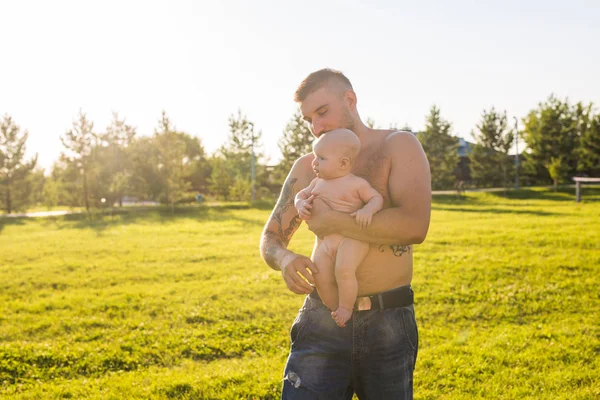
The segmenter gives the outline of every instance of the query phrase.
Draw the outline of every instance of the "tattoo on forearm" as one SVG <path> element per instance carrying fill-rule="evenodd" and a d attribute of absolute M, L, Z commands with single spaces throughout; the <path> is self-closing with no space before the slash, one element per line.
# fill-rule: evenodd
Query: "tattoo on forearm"
<path fill-rule="evenodd" d="M 283 232 L 283 239 L 287 246 L 289 243 L 294 233 L 300 225 L 302 221 L 299 217 L 300 216 L 294 216 L 290 222 L 290 224 L 288 228 Z"/>
<path fill-rule="evenodd" d="M 393 255 L 397 257 L 401 257 L 404 253 L 413 251 L 412 250 L 412 246 L 410 245 L 389 245 L 390 250 L 392 251 Z M 385 250 L 386 245 L 382 245 L 378 248 L 380 252 L 384 252 Z"/>
<path fill-rule="evenodd" d="M 270 228 L 264 230 L 261 242 L 264 258 L 268 265 L 275 269 L 280 269 L 281 252 L 285 250 L 295 232 L 302 222 L 298 215 L 293 216 L 287 228 L 283 230 L 283 222 L 284 214 L 293 206 L 295 194 L 293 184 L 298 180 L 295 178 L 291 178 L 285 182 L 279 201 L 275 207 L 270 220 L 267 224 Z"/>
<path fill-rule="evenodd" d="M 277 245 L 273 245 L 266 248 L 264 253 L 265 257 L 265 260 L 268 265 L 274 269 L 280 269 L 279 262 L 279 257 L 277 256 L 280 249 Z M 281 243 L 281 239 L 271 232 L 267 232 L 266 235 L 276 243 Z"/>
<path fill-rule="evenodd" d="M 294 205 L 294 199 L 295 195 L 293 186 L 297 179 L 295 178 L 291 178 L 284 183 L 284 184 L 280 198 L 273 212 L 273 218 L 277 224 L 277 230 L 286 247 L 291 239 L 291 237 L 295 231 L 299 226 L 301 222 L 298 216 L 294 216 L 290 222 L 289 226 L 284 232 L 282 225 L 283 216 L 288 209 Z"/>

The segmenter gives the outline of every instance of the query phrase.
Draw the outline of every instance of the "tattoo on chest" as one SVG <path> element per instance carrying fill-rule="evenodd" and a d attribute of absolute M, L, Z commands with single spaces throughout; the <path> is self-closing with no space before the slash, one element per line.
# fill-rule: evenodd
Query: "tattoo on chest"
<path fill-rule="evenodd" d="M 412 250 L 412 246 L 410 245 L 391 245 L 387 246 L 382 244 L 379 248 L 380 253 L 381 252 L 385 252 L 385 248 L 387 247 L 392 251 L 393 255 L 397 257 L 401 257 L 404 253 L 413 251 Z"/>

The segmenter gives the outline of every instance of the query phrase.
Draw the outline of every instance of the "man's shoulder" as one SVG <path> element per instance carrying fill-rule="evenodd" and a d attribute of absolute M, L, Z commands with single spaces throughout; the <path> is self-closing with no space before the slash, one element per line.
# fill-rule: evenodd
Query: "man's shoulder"
<path fill-rule="evenodd" d="M 387 151 L 393 154 L 404 153 L 409 152 L 418 151 L 422 148 L 419 141 L 416 136 L 413 132 L 398 130 L 390 130 L 386 132 L 382 145 Z"/>
<path fill-rule="evenodd" d="M 375 141 L 377 144 L 376 146 L 384 149 L 391 145 L 395 145 L 410 142 L 414 142 L 418 143 L 418 138 L 417 140 L 416 135 L 409 131 L 393 129 L 372 129 L 372 135 L 376 137 Z"/>
<path fill-rule="evenodd" d="M 311 152 L 301 157 L 295 161 L 290 171 L 289 176 L 293 177 L 298 180 L 306 181 L 306 182 L 310 183 L 315 177 L 312 167 L 312 163 L 314 156 Z"/>
<path fill-rule="evenodd" d="M 312 162 L 314 159 L 314 155 L 313 153 L 309 153 L 303 156 L 302 156 L 296 160 L 294 164 L 294 169 L 295 167 L 300 168 L 308 168 L 312 170 Z"/>
<path fill-rule="evenodd" d="M 385 141 L 389 143 L 389 142 L 408 141 L 418 141 L 418 140 L 415 134 L 409 131 L 401 130 L 385 130 Z"/>

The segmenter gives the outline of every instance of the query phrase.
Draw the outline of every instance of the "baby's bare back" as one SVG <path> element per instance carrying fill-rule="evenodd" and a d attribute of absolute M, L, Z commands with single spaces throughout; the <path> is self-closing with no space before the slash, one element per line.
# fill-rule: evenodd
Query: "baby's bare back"
<path fill-rule="evenodd" d="M 329 205 L 333 210 L 341 212 L 351 213 L 362 208 L 364 204 L 359 195 L 359 191 L 360 185 L 364 183 L 362 179 L 352 174 L 349 174 L 342 177 L 331 180 L 318 179 L 312 192 L 315 198 L 319 198 Z"/>

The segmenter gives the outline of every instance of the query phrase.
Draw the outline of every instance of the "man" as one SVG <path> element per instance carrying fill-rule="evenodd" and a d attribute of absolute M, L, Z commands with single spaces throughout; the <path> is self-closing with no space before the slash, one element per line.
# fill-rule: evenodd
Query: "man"
<path fill-rule="evenodd" d="M 283 399 L 351 399 L 354 392 L 362 399 L 412 398 L 412 381 L 418 346 L 418 335 L 413 306 L 413 293 L 410 286 L 413 268 L 412 245 L 424 242 L 428 230 L 431 204 L 431 190 L 429 165 L 420 143 L 412 133 L 367 128 L 357 112 L 357 97 L 349 80 L 339 71 L 324 69 L 310 74 L 298 87 L 295 96 L 305 120 L 316 138 L 334 129 L 343 128 L 352 130 L 361 141 L 361 151 L 351 172 L 364 178 L 384 197 L 383 209 L 374 215 L 370 227 L 361 229 L 350 215 L 332 210 L 316 197 L 307 226 L 316 235 L 315 250 L 324 236 L 334 233 L 370 243 L 369 251 L 356 271 L 359 298 L 352 318 L 343 329 L 338 327 L 312 285 L 318 270 L 310 258 L 286 250 L 288 244 L 301 222 L 294 205 L 294 196 L 315 178 L 312 166 L 313 154 L 307 154 L 296 161 L 284 183 L 279 200 L 266 224 L 261 240 L 261 255 L 270 267 L 281 272 L 288 289 L 296 294 L 309 294 L 291 329 L 292 346 L 284 374 Z"/>

